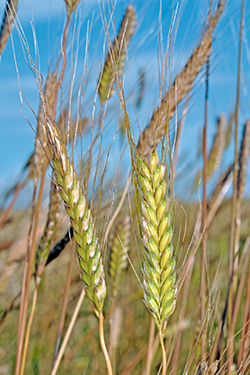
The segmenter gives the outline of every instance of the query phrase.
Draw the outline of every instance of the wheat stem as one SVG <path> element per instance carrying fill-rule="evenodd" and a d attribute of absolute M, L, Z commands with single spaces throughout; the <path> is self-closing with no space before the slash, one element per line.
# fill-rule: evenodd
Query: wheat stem
<path fill-rule="evenodd" d="M 104 355 L 107 367 L 108 373 L 108 375 L 112 375 L 113 374 L 112 369 L 111 363 L 108 352 L 106 346 L 104 338 L 103 317 L 102 311 L 99 315 L 99 334 L 101 347 Z"/>
<path fill-rule="evenodd" d="M 71 334 L 77 318 L 78 314 L 84 298 L 85 296 L 85 292 L 83 288 L 79 297 L 78 301 L 73 314 L 69 325 L 65 335 L 60 349 L 54 365 L 52 370 L 51 375 L 56 375 L 61 360 Z"/>
<path fill-rule="evenodd" d="M 20 371 L 20 375 L 23 375 L 24 371 L 26 358 L 29 340 L 31 328 L 34 316 L 36 304 L 38 288 L 37 284 L 36 286 L 33 294 L 33 298 L 31 310 L 29 320 L 27 326 L 24 344 L 23 350 L 21 367 Z"/>
<path fill-rule="evenodd" d="M 162 375 L 166 375 L 167 369 L 167 362 L 166 351 L 164 343 L 164 336 L 161 331 L 159 335 L 159 337 L 161 346 L 162 354 Z"/>

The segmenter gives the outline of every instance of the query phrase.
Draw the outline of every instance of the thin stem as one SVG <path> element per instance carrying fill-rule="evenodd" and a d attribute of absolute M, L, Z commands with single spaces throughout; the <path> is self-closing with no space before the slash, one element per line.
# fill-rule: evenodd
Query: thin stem
<path fill-rule="evenodd" d="M 244 359 L 244 355 L 246 343 L 247 341 L 247 330 L 248 322 L 247 322 L 250 309 L 250 265 L 249 265 L 247 282 L 246 295 L 244 307 L 244 311 L 243 318 L 241 336 L 239 350 L 237 364 L 238 370 L 239 372 L 241 368 L 242 369 Z"/>
<path fill-rule="evenodd" d="M 51 375 L 55 375 L 56 374 L 63 355 L 68 342 L 70 336 L 72 332 L 74 325 L 78 315 L 82 302 L 85 296 L 85 292 L 83 288 L 75 309 L 68 328 L 64 338 L 60 349 L 56 360 L 52 370 Z"/>
<path fill-rule="evenodd" d="M 177 162 L 178 158 L 180 143 L 181 136 L 185 121 L 188 109 L 189 99 L 190 99 L 190 95 L 187 96 L 187 97 L 180 122 L 177 132 L 176 142 L 175 146 L 173 162 L 173 175 L 175 178 Z"/>
<path fill-rule="evenodd" d="M 63 301 L 61 311 L 61 315 L 59 325 L 57 338 L 55 351 L 53 363 L 54 364 L 58 355 L 60 345 L 61 341 L 62 333 L 65 321 L 66 310 L 67 306 L 69 289 L 70 289 L 71 277 L 72 268 L 74 256 L 74 251 L 72 248 L 70 263 L 69 263 L 67 275 L 65 288 L 64 291 Z"/>
<path fill-rule="evenodd" d="M 209 60 L 207 61 L 206 78 L 205 106 L 205 115 L 203 133 L 203 185 L 202 213 L 202 229 L 203 233 L 202 242 L 201 265 L 201 292 L 200 296 L 201 302 L 201 324 L 204 330 L 201 339 L 201 359 L 205 361 L 206 355 L 206 336 L 204 328 L 205 328 L 204 321 L 205 317 L 206 299 L 206 259 L 207 237 L 206 223 L 207 217 L 207 193 L 206 189 L 207 177 L 207 135 L 208 113 L 208 99 L 209 81 L 208 76 L 209 78 Z"/>
<path fill-rule="evenodd" d="M 166 375 L 167 369 L 167 360 L 166 351 L 164 343 L 164 336 L 161 331 L 159 335 L 159 336 L 162 352 L 162 375 Z"/>
<path fill-rule="evenodd" d="M 120 211 L 126 197 L 126 195 L 128 191 L 131 180 L 132 174 L 130 174 L 128 178 L 127 183 L 124 190 L 123 194 L 119 203 L 112 217 L 109 221 L 109 223 L 105 232 L 102 242 L 101 247 L 104 246 L 105 243 L 108 236 L 110 230 L 113 224 L 113 223 Z"/>
<path fill-rule="evenodd" d="M 108 375 L 113 375 L 111 363 L 106 346 L 104 338 L 104 331 L 103 324 L 104 320 L 102 312 L 101 312 L 99 316 L 99 334 L 101 347 L 105 358 L 106 364 L 107 365 Z"/>
<path fill-rule="evenodd" d="M 29 341 L 30 332 L 34 316 L 37 298 L 38 286 L 36 286 L 35 290 L 34 290 L 32 306 L 28 323 L 26 331 L 25 340 L 23 350 L 21 367 L 20 371 L 20 375 L 23 375 L 24 371 L 26 358 L 28 345 Z"/>
<path fill-rule="evenodd" d="M 155 333 L 155 323 L 153 318 L 151 317 L 149 335 L 148 346 L 147 359 L 145 373 L 145 375 L 150 375 L 151 366 L 153 357 L 153 345 Z"/>
<path fill-rule="evenodd" d="M 112 358 L 113 342 L 112 343 L 113 331 L 113 321 L 114 317 L 115 299 L 113 295 L 111 302 L 111 304 L 109 314 L 109 340 L 108 351 L 110 358 Z"/>
<path fill-rule="evenodd" d="M 244 18 L 244 8 L 245 0 L 242 0 L 241 12 L 239 44 L 238 61 L 237 84 L 236 104 L 235 111 L 235 121 L 234 144 L 235 148 L 234 157 L 233 182 L 232 210 L 231 217 L 230 239 L 229 260 L 229 279 L 232 273 L 236 270 L 238 262 L 238 256 L 237 254 L 238 250 L 236 240 L 236 231 L 237 207 L 237 189 L 238 167 L 238 150 L 239 116 L 240 94 L 241 67 L 242 43 L 243 20 Z M 237 281 L 237 276 L 233 274 L 233 280 L 232 287 L 229 292 L 228 320 L 228 340 L 231 340 L 231 328 L 233 309 L 233 302 L 236 291 Z M 231 375 L 232 372 L 230 362 L 228 368 L 228 374 Z M 229 362 L 233 360 L 229 358 Z M 235 255 L 235 262 L 233 260 Z"/>
<path fill-rule="evenodd" d="M 15 190 L 13 195 L 12 199 L 9 204 L 5 209 L 1 218 L 0 224 L 0 228 L 4 225 L 7 219 L 9 214 L 14 206 L 15 203 L 18 197 L 21 190 L 25 185 L 27 181 L 26 179 L 23 183 L 19 184 L 18 185 Z"/>

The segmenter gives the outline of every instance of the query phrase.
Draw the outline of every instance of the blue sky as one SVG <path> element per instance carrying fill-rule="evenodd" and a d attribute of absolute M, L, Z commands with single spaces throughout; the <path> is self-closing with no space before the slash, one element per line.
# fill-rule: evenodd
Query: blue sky
<path fill-rule="evenodd" d="M 38 94 L 33 75 L 25 61 L 16 29 L 13 30 L 13 45 L 10 39 L 0 59 L 0 159 L 0 191 L 17 177 L 34 147 L 34 134 L 27 119 L 35 129 L 36 123 L 34 116 L 26 104 L 22 109 L 24 116 L 20 112 L 21 103 L 18 88 L 17 74 L 13 56 L 13 46 L 20 78 L 21 90 L 33 110 L 37 112 L 39 104 Z M 239 22 L 240 16 L 240 2 L 236 0 L 229 0 L 225 13 L 215 33 L 216 38 L 213 48 L 209 103 L 209 145 L 215 130 L 215 119 L 221 112 L 229 115 L 235 105 L 236 79 Z M 146 126 L 159 99 L 159 87 L 157 53 L 157 43 L 159 32 L 159 17 L 160 1 L 134 1 L 138 18 L 137 32 L 133 38 L 129 50 L 129 68 L 132 84 L 137 80 L 139 68 L 146 71 L 146 89 L 148 94 L 143 106 L 138 115 L 141 128 Z M 18 10 L 19 19 L 31 49 L 32 56 L 34 56 L 34 44 L 31 24 L 35 27 L 40 59 L 41 73 L 46 77 L 49 66 L 54 66 L 60 49 L 60 42 L 65 16 L 65 5 L 63 0 L 32 0 L 20 0 Z M 80 5 L 77 25 L 80 25 L 79 34 L 79 45 L 77 78 L 81 73 L 85 56 L 86 36 L 89 23 L 93 20 L 89 50 L 88 86 L 86 86 L 85 101 L 89 116 L 91 115 L 96 83 L 100 72 L 103 55 L 104 34 L 100 14 L 100 3 L 96 1 L 83 1 Z M 200 31 L 207 13 L 208 0 L 183 0 L 175 3 L 174 9 L 177 16 L 176 26 L 178 23 L 173 59 L 173 76 L 184 66 L 198 40 Z M 185 166 L 191 165 L 193 172 L 201 162 L 197 158 L 198 148 L 195 146 L 199 140 L 203 123 L 204 101 L 204 85 L 201 79 L 195 89 L 187 119 L 181 144 L 179 171 L 185 170 Z M 243 51 L 241 103 L 240 125 L 249 117 L 249 89 L 250 85 L 249 64 L 250 60 L 249 43 L 249 5 L 246 1 Z M 163 50 L 167 49 L 169 27 L 172 13 L 172 0 L 162 1 Z M 117 0 L 115 10 L 115 20 L 117 29 L 128 2 Z M 125 76 L 125 88 L 129 93 L 129 82 L 127 70 Z M 0 0 L 0 18 L 3 14 L 5 1 Z M 112 98 L 113 104 L 118 103 L 117 98 Z M 136 121 L 133 114 L 131 120 Z M 180 183 L 179 192 L 183 187 Z"/>

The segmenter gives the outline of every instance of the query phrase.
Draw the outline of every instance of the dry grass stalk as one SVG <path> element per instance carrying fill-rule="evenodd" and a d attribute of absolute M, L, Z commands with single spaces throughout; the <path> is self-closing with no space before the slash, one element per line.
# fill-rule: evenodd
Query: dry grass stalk
<path fill-rule="evenodd" d="M 95 312 L 99 318 L 102 313 L 103 306 L 106 295 L 106 287 L 104 275 L 103 263 L 101 253 L 97 236 L 96 237 L 94 222 L 90 212 L 87 206 L 87 200 L 80 185 L 79 180 L 67 155 L 66 146 L 63 144 L 55 123 L 47 116 L 46 130 L 48 147 L 51 157 L 54 174 L 59 192 L 64 202 L 66 211 L 70 218 L 71 224 L 74 230 L 74 236 L 77 246 L 77 252 L 79 263 L 81 270 L 81 276 L 84 284 L 84 288 L 86 293 L 93 303 Z M 47 111 L 46 102 L 44 104 Z"/>
<path fill-rule="evenodd" d="M 49 253 L 49 248 L 52 240 L 54 236 L 58 225 L 59 211 L 61 199 L 59 195 L 58 190 L 52 178 L 51 183 L 50 197 L 50 201 L 47 220 L 41 240 L 36 253 L 35 270 L 35 279 L 37 286 L 40 282 L 47 260 Z"/>
<path fill-rule="evenodd" d="M 45 122 L 45 117 L 43 109 L 42 103 L 40 103 L 38 115 L 37 120 L 37 131 L 36 135 L 35 144 L 34 154 L 32 158 L 33 165 L 30 163 L 30 178 L 34 177 L 36 185 L 40 177 L 43 166 L 44 165 L 46 145 Z M 55 72 L 50 72 L 46 80 L 44 90 L 44 95 L 46 99 L 49 109 L 52 110 L 54 103 L 56 92 L 57 80 L 57 76 Z"/>
<path fill-rule="evenodd" d="M 102 104 L 113 95 L 114 91 L 112 89 L 114 77 L 122 75 L 125 64 L 126 53 L 130 41 L 135 31 L 136 17 L 135 10 L 133 5 L 129 4 L 126 10 L 118 33 L 112 44 L 112 45 L 109 49 L 100 79 L 99 89 L 98 90 L 101 104 Z"/>
<path fill-rule="evenodd" d="M 16 15 L 16 11 L 18 3 L 19 0 L 6 0 L 5 10 L 2 23 L 0 33 L 0 55 L 1 55 L 7 42 L 12 30 L 14 20 Z"/>
<path fill-rule="evenodd" d="M 197 48 L 193 52 L 187 63 L 181 72 L 177 74 L 173 84 L 165 94 L 159 107 L 155 109 L 149 124 L 145 129 L 141 135 L 138 142 L 137 148 L 140 156 L 147 156 L 157 145 L 161 140 L 166 130 L 166 124 L 173 116 L 177 106 L 191 90 L 195 79 L 199 73 L 202 67 L 207 62 L 208 57 L 211 53 L 212 34 L 220 18 L 225 6 L 226 0 L 220 0 L 214 15 L 211 18 L 208 28 L 204 31 L 201 42 Z"/>
<path fill-rule="evenodd" d="M 112 291 L 112 295 L 114 298 L 117 296 L 120 279 L 120 275 L 122 271 L 126 268 L 128 264 L 127 253 L 129 251 L 130 231 L 130 219 L 128 215 L 117 225 L 116 230 L 111 241 L 111 245 L 110 247 L 111 251 L 109 268 L 109 272 L 111 277 Z"/>
<path fill-rule="evenodd" d="M 237 188 L 237 195 L 238 199 L 242 200 L 243 193 L 245 186 L 246 181 L 247 169 L 248 162 L 250 151 L 250 120 L 247 120 L 244 127 L 243 134 L 240 151 L 239 156 L 239 167 L 238 171 Z"/>
<path fill-rule="evenodd" d="M 167 194 L 165 169 L 163 165 L 159 163 L 157 151 L 153 151 L 149 163 L 145 160 L 138 160 L 138 167 L 137 180 L 140 190 L 139 198 L 141 202 L 141 210 L 139 219 L 141 234 L 145 251 L 145 256 L 143 272 L 144 276 L 144 302 L 150 311 L 159 330 L 163 334 L 165 320 L 171 315 L 175 308 L 176 290 L 176 282 L 175 259 L 173 254 L 172 235 L 173 237 L 172 222 Z"/>

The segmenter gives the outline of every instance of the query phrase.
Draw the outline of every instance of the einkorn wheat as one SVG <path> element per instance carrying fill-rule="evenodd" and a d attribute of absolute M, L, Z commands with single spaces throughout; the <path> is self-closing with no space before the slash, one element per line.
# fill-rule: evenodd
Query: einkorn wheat
<path fill-rule="evenodd" d="M 80 185 L 79 180 L 67 155 L 66 147 L 61 140 L 60 136 L 55 123 L 47 115 L 46 131 L 48 148 L 50 152 L 55 179 L 61 196 L 64 202 L 65 209 L 70 218 L 71 224 L 74 230 L 74 237 L 76 241 L 78 258 L 81 271 L 81 275 L 86 293 L 93 303 L 95 312 L 98 317 L 102 311 L 104 302 L 106 295 L 106 287 L 104 275 L 104 271 L 102 258 L 98 240 L 95 230 L 93 219 L 87 205 L 87 200 Z M 43 106 L 47 107 L 45 101 Z"/>

